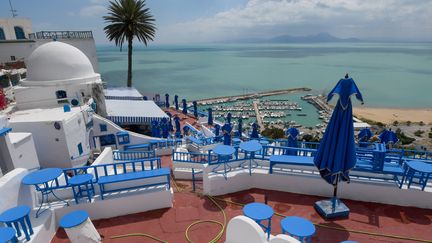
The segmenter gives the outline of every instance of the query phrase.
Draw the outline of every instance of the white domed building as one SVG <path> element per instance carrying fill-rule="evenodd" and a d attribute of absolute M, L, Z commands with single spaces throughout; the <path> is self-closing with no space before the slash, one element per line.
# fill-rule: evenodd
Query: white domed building
<path fill-rule="evenodd" d="M 79 106 L 85 104 L 91 97 L 96 101 L 99 114 L 105 115 L 105 104 L 104 100 L 102 82 L 99 74 L 94 72 L 93 66 L 87 56 L 77 48 L 71 45 L 57 41 L 53 41 L 42 45 L 35 49 L 26 61 L 27 71 L 27 78 L 21 81 L 19 85 L 15 88 L 15 95 L 18 110 L 37 108 L 49 108 L 62 106 L 67 103 L 73 106 Z"/>

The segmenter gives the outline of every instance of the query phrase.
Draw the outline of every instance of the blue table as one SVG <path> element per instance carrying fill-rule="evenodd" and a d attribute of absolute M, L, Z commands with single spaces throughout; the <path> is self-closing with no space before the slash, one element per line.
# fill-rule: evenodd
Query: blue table
<path fill-rule="evenodd" d="M 406 162 L 405 172 L 401 182 L 400 187 L 401 188 L 405 179 L 409 180 L 408 181 L 408 188 L 410 188 L 410 184 L 411 185 L 416 174 L 420 174 L 420 176 L 419 180 L 417 184 L 419 184 L 422 186 L 422 190 L 424 190 L 427 184 L 429 178 L 432 173 L 432 165 L 431 163 L 427 163 L 420 160 L 412 160 Z"/>
<path fill-rule="evenodd" d="M 68 180 L 68 183 L 72 188 L 76 204 L 80 203 L 79 202 L 79 198 L 85 197 L 86 195 L 90 203 L 92 197 L 95 193 L 94 192 L 93 179 L 93 175 L 91 174 L 80 174 L 74 176 Z M 77 187 L 77 189 L 74 188 Z"/>
<path fill-rule="evenodd" d="M 0 241 L 1 243 L 5 243 L 9 241 L 11 241 L 13 243 L 17 243 L 18 240 L 17 239 L 15 235 L 16 233 L 14 229 L 10 227 L 0 227 Z"/>
<path fill-rule="evenodd" d="M 242 142 L 240 138 L 234 138 L 232 139 L 233 145 L 238 145 Z"/>
<path fill-rule="evenodd" d="M 256 161 L 254 167 L 252 167 L 252 161 L 254 158 L 256 152 L 261 151 L 263 147 L 262 146 L 257 140 L 252 140 L 250 141 L 241 143 L 240 145 L 240 149 L 244 150 L 247 157 L 248 152 L 250 154 L 249 163 L 249 173 L 251 176 L 251 169 L 257 167 L 258 163 L 257 165 Z M 240 165 L 243 167 L 244 162 Z"/>
<path fill-rule="evenodd" d="M 213 170 L 214 173 L 220 173 L 218 172 L 217 171 L 218 167 L 223 163 L 224 167 L 224 171 L 223 174 L 226 180 L 227 178 L 227 172 L 231 171 L 232 168 L 227 164 L 231 157 L 235 152 L 235 151 L 234 147 L 227 145 L 217 145 L 213 150 L 213 154 L 214 152 L 217 156 L 218 154 L 218 164 Z M 227 169 L 228 166 L 228 171 Z"/>
<path fill-rule="evenodd" d="M 262 227 L 263 227 L 268 236 L 268 240 L 269 239 L 271 231 L 271 220 L 274 213 L 273 209 L 269 206 L 265 204 L 259 203 L 250 203 L 246 205 L 245 205 L 243 209 L 243 214 L 248 217 L 252 219 L 258 224 Z M 268 220 L 267 225 L 264 225 L 260 222 L 264 220 Z"/>
<path fill-rule="evenodd" d="M 315 227 L 310 221 L 303 218 L 294 216 L 290 216 L 283 219 L 281 222 L 282 233 L 287 233 L 292 236 L 296 237 L 302 242 L 304 242 L 305 237 L 307 241 L 305 242 L 310 243 L 311 239 L 311 237 L 315 234 L 316 230 Z"/>
<path fill-rule="evenodd" d="M 12 223 L 14 227 L 19 238 L 21 235 L 21 231 L 19 227 L 19 223 L 20 224 L 26 239 L 28 242 L 30 239 L 30 235 L 33 235 L 33 231 L 31 223 L 29 216 L 30 211 L 30 207 L 23 205 L 22 206 L 18 206 L 7 210 L 0 215 L 0 222 L 1 222 L 5 223 L 8 227 L 12 227 Z"/>
<path fill-rule="evenodd" d="M 82 210 L 76 210 L 78 211 L 74 211 L 67 214 L 62 217 L 59 224 L 61 228 L 72 228 L 81 224 L 86 221 L 89 216 L 87 212 Z"/>
<path fill-rule="evenodd" d="M 63 174 L 63 170 L 59 168 L 48 168 L 35 171 L 27 175 L 22 179 L 22 183 L 26 185 L 34 185 L 37 191 L 40 191 L 42 195 L 42 201 L 40 206 L 36 213 L 36 219 L 42 213 L 48 209 L 48 208 L 40 212 L 44 202 L 45 198 L 50 208 L 49 200 L 48 199 L 48 195 L 51 194 L 59 200 L 65 202 L 69 206 L 67 202 L 61 199 L 54 193 L 54 189 L 57 189 L 59 186 L 58 180 L 57 178 Z M 54 187 L 52 186 L 55 181 L 56 186 Z"/>

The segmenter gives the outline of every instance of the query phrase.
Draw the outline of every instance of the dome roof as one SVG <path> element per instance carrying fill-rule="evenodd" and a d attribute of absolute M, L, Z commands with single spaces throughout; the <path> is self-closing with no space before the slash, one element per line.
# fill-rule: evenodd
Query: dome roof
<path fill-rule="evenodd" d="M 57 41 L 53 41 L 42 45 L 36 48 L 28 58 L 26 63 L 27 69 L 27 81 L 45 81 L 66 80 L 84 78 L 95 75 L 93 67 L 86 55 L 77 48 L 71 45 Z"/>

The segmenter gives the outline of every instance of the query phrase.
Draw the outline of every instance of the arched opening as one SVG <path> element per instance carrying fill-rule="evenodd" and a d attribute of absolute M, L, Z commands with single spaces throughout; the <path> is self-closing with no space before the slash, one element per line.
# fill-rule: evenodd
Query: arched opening
<path fill-rule="evenodd" d="M 16 38 L 17 39 L 26 39 L 25 34 L 25 33 L 22 27 L 16 26 L 14 27 Z"/>
<path fill-rule="evenodd" d="M 6 40 L 5 34 L 3 28 L 0 28 L 0 40 Z"/>

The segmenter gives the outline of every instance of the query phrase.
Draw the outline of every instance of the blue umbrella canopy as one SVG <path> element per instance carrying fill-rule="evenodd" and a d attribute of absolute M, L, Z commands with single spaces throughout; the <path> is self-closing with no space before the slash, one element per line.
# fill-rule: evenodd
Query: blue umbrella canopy
<path fill-rule="evenodd" d="M 143 100 L 148 100 L 148 97 L 147 96 L 143 96 Z"/>
<path fill-rule="evenodd" d="M 166 118 L 162 118 L 160 127 L 161 127 L 162 132 L 162 136 L 163 138 L 167 138 L 169 135 L 169 128 L 168 119 Z"/>
<path fill-rule="evenodd" d="M 208 125 L 213 125 L 213 119 L 212 112 L 212 108 L 208 108 Z"/>
<path fill-rule="evenodd" d="M 165 94 L 165 107 L 168 108 L 169 108 L 170 105 L 169 100 L 169 94 Z"/>
<path fill-rule="evenodd" d="M 224 138 L 224 145 L 231 145 L 231 133 L 233 128 L 232 127 L 229 123 L 225 123 L 222 127 L 223 128 L 221 128 L 224 135 L 223 134 Z"/>
<path fill-rule="evenodd" d="M 297 147 L 297 141 L 299 133 L 299 131 L 298 129 L 294 127 L 290 127 L 287 131 L 286 133 L 288 138 L 288 147 Z"/>
<path fill-rule="evenodd" d="M 361 129 L 358 135 L 358 139 L 363 142 L 365 142 L 369 140 L 373 135 L 373 134 L 369 128 L 365 128 Z"/>
<path fill-rule="evenodd" d="M 238 137 L 241 138 L 242 136 L 242 129 L 243 131 L 242 127 L 243 123 L 242 118 L 239 118 L 238 121 Z"/>
<path fill-rule="evenodd" d="M 174 101 L 176 110 L 179 110 L 178 95 L 175 95 L 174 97 Z"/>
<path fill-rule="evenodd" d="M 335 185 L 335 198 L 337 193 L 337 184 L 340 180 L 349 181 L 349 171 L 356 165 L 356 157 L 352 111 L 351 95 L 355 95 L 357 99 L 363 103 L 363 98 L 358 88 L 353 79 L 346 76 L 343 80 L 342 78 L 328 95 L 327 102 L 331 100 L 334 95 L 338 94 L 339 98 L 333 112 L 332 116 L 321 141 L 320 146 L 314 159 L 314 163 L 319 170 L 323 179 L 330 184 Z"/>
<path fill-rule="evenodd" d="M 167 111 L 166 113 L 169 117 L 168 123 L 169 127 L 169 131 L 172 131 L 170 132 L 174 131 L 174 129 L 172 123 L 172 114 L 171 113 Z"/>
<path fill-rule="evenodd" d="M 193 101 L 193 105 L 194 115 L 196 117 L 198 117 L 197 102 L 195 101 Z"/>
<path fill-rule="evenodd" d="M 182 111 L 183 114 L 187 114 L 187 106 L 186 99 L 182 99 L 183 110 Z"/>
<path fill-rule="evenodd" d="M 394 144 L 398 142 L 400 140 L 397 137 L 396 133 L 393 132 L 393 131 L 385 129 L 379 136 L 380 141 L 383 143 L 387 144 L 392 143 Z"/>
<path fill-rule="evenodd" d="M 258 139 L 259 138 L 258 125 L 258 124 L 254 122 L 252 125 L 252 131 L 250 137 L 250 138 L 254 139 Z"/>
<path fill-rule="evenodd" d="M 226 120 L 227 123 L 230 124 L 231 124 L 232 113 L 231 115 L 230 111 L 227 115 Z"/>

